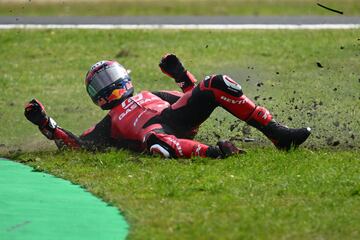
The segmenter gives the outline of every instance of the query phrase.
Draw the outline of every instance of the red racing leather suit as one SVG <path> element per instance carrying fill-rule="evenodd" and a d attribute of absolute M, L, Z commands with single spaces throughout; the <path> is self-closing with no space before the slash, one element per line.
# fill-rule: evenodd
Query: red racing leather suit
<path fill-rule="evenodd" d="M 184 93 L 173 91 L 165 91 L 155 92 L 143 91 L 127 99 L 120 104 L 111 109 L 104 119 L 94 126 L 86 131 L 79 137 L 60 127 L 56 127 L 50 135 L 46 133 L 46 129 L 42 130 L 45 136 L 54 140 L 59 148 L 66 146 L 72 148 L 83 148 L 89 150 L 101 150 L 108 147 L 125 148 L 140 152 L 147 150 L 151 153 L 158 153 L 166 157 L 180 158 L 188 158 L 194 156 L 218 158 L 221 154 L 218 147 L 211 146 L 192 140 L 196 133 L 200 124 L 206 120 L 217 106 L 221 106 L 239 119 L 250 122 L 254 125 L 267 125 L 272 119 L 271 114 L 264 108 L 257 106 L 243 94 L 240 85 L 225 75 L 214 75 L 206 78 L 196 86 L 194 77 L 188 72 L 192 84 L 185 86 L 181 86 Z"/>

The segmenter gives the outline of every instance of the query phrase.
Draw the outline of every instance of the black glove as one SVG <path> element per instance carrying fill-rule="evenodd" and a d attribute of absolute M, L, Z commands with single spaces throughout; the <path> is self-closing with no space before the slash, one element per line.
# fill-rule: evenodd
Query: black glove
<path fill-rule="evenodd" d="M 207 149 L 206 156 L 212 158 L 226 158 L 232 155 L 237 154 L 242 154 L 246 153 L 245 151 L 238 148 L 232 143 L 229 141 L 222 140 L 218 141 L 216 146 L 211 146 Z"/>
<path fill-rule="evenodd" d="M 186 75 L 186 70 L 176 55 L 172 54 L 165 54 L 160 61 L 159 66 L 162 71 L 162 72 L 175 79 L 176 81 L 182 79 L 184 75 L 185 73 Z"/>
<path fill-rule="evenodd" d="M 32 99 L 25 107 L 25 111 L 24 114 L 27 119 L 34 124 L 38 126 L 40 128 L 47 124 L 48 118 L 44 107 L 41 103 L 41 102 L 36 99 Z"/>
<path fill-rule="evenodd" d="M 47 116 L 45 109 L 41 102 L 36 99 L 32 99 L 25 107 L 25 111 L 24 114 L 27 119 L 34 124 L 38 126 L 43 135 L 44 135 L 49 139 L 54 139 L 54 134 L 56 127 L 57 129 L 57 124 L 52 118 Z"/>
<path fill-rule="evenodd" d="M 231 142 L 229 141 L 221 140 L 217 142 L 217 145 L 222 153 L 222 157 L 225 158 L 235 154 L 242 154 L 246 153 L 245 151 L 238 148 Z"/>
<path fill-rule="evenodd" d="M 178 58 L 173 54 L 166 54 L 161 60 L 159 64 L 159 66 L 163 73 L 164 73 L 174 79 L 178 86 L 184 91 L 182 92 L 186 92 L 190 90 L 194 87 L 196 80 L 194 76 L 188 71 L 186 70 Z"/>

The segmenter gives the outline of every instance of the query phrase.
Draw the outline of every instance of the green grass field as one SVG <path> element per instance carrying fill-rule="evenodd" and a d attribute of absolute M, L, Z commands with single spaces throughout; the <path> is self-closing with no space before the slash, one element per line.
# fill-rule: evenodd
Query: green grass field
<path fill-rule="evenodd" d="M 120 15 L 125 16 L 142 15 L 146 16 L 153 15 L 252 15 L 281 15 L 285 16 L 292 15 L 327 15 L 334 16 L 338 14 L 319 7 L 315 3 L 320 2 L 324 5 L 344 12 L 345 15 L 360 15 L 360 5 L 357 0 L 326 0 L 322 1 L 304 0 L 200 0 L 196 1 L 190 0 L 175 0 L 171 1 L 157 0 L 133 0 L 101 1 L 97 0 L 83 1 L 46 1 L 0 1 L 0 15 L 15 16 L 32 16 L 43 15 L 66 16 L 116 16 Z"/>
<path fill-rule="evenodd" d="M 359 197 L 360 147 L 360 72 L 359 68 L 360 38 L 358 30 L 285 31 L 210 31 L 120 30 L 116 31 L 86 30 L 5 30 L 0 32 L 0 84 L 2 91 L 0 97 L 0 154 L 84 186 L 90 191 L 121 209 L 131 226 L 130 239 L 356 239 L 360 237 Z M 87 95 L 83 83 L 85 73 L 92 64 L 101 59 L 115 59 L 132 70 L 132 77 L 136 90 L 176 89 L 176 85 L 158 69 L 158 61 L 165 52 L 175 52 L 189 69 L 201 80 L 206 74 L 225 73 L 240 81 L 246 95 L 270 109 L 278 120 L 292 127 L 307 125 L 313 128 L 313 134 L 303 148 L 287 153 L 275 151 L 268 140 L 219 108 L 202 128 L 197 139 L 212 144 L 220 138 L 233 139 L 238 146 L 248 149 L 248 154 L 223 160 L 198 159 L 186 160 L 165 160 L 123 150 L 92 154 L 84 152 L 59 152 L 23 117 L 23 105 L 34 96 L 40 99 L 51 116 L 63 127 L 79 134 L 102 118 L 105 113 L 95 106 Z M 256 138 L 254 143 L 243 143 L 239 139 L 245 136 Z"/>

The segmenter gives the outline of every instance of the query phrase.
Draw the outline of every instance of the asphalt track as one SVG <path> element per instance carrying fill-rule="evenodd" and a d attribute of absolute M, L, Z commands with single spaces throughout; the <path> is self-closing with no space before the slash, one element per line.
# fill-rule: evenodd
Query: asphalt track
<path fill-rule="evenodd" d="M 186 28 L 240 28 L 271 28 L 286 28 L 290 26 L 294 26 L 294 28 L 311 28 L 315 26 L 314 28 L 360 28 L 360 17 L 355 16 L 123 16 L 101 17 L 90 16 L 42 17 L 35 16 L 31 17 L 15 16 L 0 16 L 0 28 L 75 28 Z"/>

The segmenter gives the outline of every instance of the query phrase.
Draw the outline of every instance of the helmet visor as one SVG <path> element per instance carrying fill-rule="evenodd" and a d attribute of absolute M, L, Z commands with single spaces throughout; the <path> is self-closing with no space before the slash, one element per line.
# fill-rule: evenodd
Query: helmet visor
<path fill-rule="evenodd" d="M 124 68 L 120 65 L 116 63 L 110 65 L 108 65 L 94 73 L 95 74 L 91 77 L 89 82 L 87 88 L 88 91 L 91 96 L 94 96 L 100 91 L 106 87 L 117 81 L 122 79 L 124 80 L 129 79 L 128 73 L 127 72 L 125 68 Z"/>

